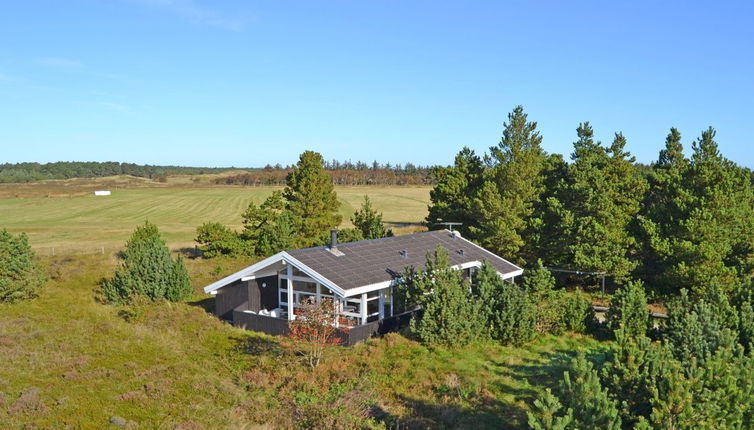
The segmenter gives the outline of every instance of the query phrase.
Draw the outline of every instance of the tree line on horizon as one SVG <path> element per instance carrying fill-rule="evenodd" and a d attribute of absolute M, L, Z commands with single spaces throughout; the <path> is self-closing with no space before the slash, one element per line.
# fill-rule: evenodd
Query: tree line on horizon
<path fill-rule="evenodd" d="M 360 161 L 354 163 L 349 160 L 342 162 L 335 160 L 323 161 L 323 167 L 330 177 L 333 184 L 338 185 L 423 185 L 434 184 L 432 172 L 437 166 L 422 166 L 411 163 L 402 164 L 380 163 L 375 161 L 370 164 Z M 268 185 L 276 185 L 281 186 L 286 185 L 288 174 L 294 170 L 295 166 L 284 166 L 277 164 L 273 166 L 268 164 L 262 169 L 214 179 L 214 184 L 255 186 Z"/>
<path fill-rule="evenodd" d="M 65 162 L 37 163 L 30 162 L 26 163 L 8 163 L 0 164 L 0 183 L 21 183 L 52 179 L 93 178 L 120 175 L 127 175 L 152 179 L 174 174 L 198 174 L 217 173 L 228 170 L 228 168 L 217 168 L 149 165 L 141 165 L 133 163 L 107 162 Z"/>
<path fill-rule="evenodd" d="M 122 175 L 127 175 L 158 180 L 164 179 L 171 175 L 195 175 L 226 172 L 232 170 L 241 170 L 245 172 L 215 179 L 213 183 L 221 185 L 285 185 L 287 176 L 296 166 L 290 165 L 266 165 L 262 168 L 168 166 L 113 162 L 74 162 L 28 163 L 0 163 L 0 183 L 22 183 L 53 179 L 93 178 Z M 433 183 L 431 172 L 434 166 L 422 166 L 411 163 L 399 164 L 372 162 L 372 163 L 332 160 L 323 162 L 324 169 L 329 172 L 334 184 L 339 185 L 420 185 Z"/>

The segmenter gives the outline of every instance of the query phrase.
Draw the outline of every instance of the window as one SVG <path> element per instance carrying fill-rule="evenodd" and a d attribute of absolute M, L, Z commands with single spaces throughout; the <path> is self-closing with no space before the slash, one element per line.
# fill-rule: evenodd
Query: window
<path fill-rule="evenodd" d="M 308 282 L 293 280 L 293 287 L 295 291 L 307 293 L 314 295 L 316 294 L 316 283 L 312 282 Z"/>

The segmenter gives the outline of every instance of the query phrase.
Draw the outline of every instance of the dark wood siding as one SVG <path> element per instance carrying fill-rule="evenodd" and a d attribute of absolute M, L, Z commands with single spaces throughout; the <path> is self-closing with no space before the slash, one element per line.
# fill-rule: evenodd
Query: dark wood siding
<path fill-rule="evenodd" d="M 276 275 L 265 277 L 249 281 L 249 310 L 257 312 L 262 309 L 272 310 L 279 307 L 278 280 Z M 267 286 L 262 287 L 263 284 Z"/>
<path fill-rule="evenodd" d="M 218 317 L 225 320 L 233 320 L 233 309 L 246 302 L 248 302 L 248 290 L 247 283 L 239 280 L 235 282 L 219 289 L 217 291 L 215 298 L 215 312 Z"/>
<path fill-rule="evenodd" d="M 235 326 L 249 330 L 261 332 L 272 335 L 286 335 L 290 332 L 288 320 L 284 319 L 243 312 L 246 306 L 245 302 L 232 311 L 233 315 L 233 323 Z"/>

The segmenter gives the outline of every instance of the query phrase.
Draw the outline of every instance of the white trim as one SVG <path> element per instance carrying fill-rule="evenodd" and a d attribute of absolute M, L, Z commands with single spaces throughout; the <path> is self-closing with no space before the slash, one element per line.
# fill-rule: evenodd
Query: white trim
<path fill-rule="evenodd" d="M 341 296 L 345 296 L 345 291 L 337 285 L 287 253 L 283 251 L 272 256 L 262 260 L 248 267 L 215 282 L 203 288 L 205 293 L 211 293 L 240 279 L 251 276 L 257 272 L 271 265 L 282 261 L 285 264 L 292 264 L 298 269 L 311 277 L 314 282 L 318 282 L 326 287 L 336 294 Z"/>
<path fill-rule="evenodd" d="M 256 275 L 256 272 L 281 261 L 285 264 L 290 264 L 311 277 L 313 282 L 317 282 L 329 289 L 335 294 L 342 297 L 351 297 L 381 289 L 388 288 L 394 285 L 395 280 L 384 281 L 347 290 L 343 289 L 286 252 L 282 251 L 209 285 L 204 288 L 204 293 L 211 293 L 237 280 L 248 280 L 263 276 L 264 274 Z M 523 269 L 516 265 L 460 236 L 455 238 L 465 241 L 470 245 L 481 250 L 491 256 L 501 260 L 517 269 L 511 272 L 505 273 L 498 272 L 502 279 L 508 279 L 523 274 Z M 475 260 L 451 267 L 463 269 L 481 266 L 481 262 Z"/>
<path fill-rule="evenodd" d="M 210 293 L 242 278 L 250 275 L 272 264 L 276 263 L 282 259 L 284 252 L 281 252 L 260 261 L 248 267 L 215 282 L 203 288 L 205 293 Z"/>
<path fill-rule="evenodd" d="M 362 292 L 360 306 L 361 321 L 361 325 L 363 325 L 367 323 L 368 316 L 367 315 L 367 292 L 363 293 Z"/>
<path fill-rule="evenodd" d="M 481 246 L 478 245 L 459 235 L 454 236 L 458 239 L 460 239 L 490 255 L 503 261 L 513 266 L 518 270 L 511 272 L 506 273 L 508 274 L 503 275 L 505 279 L 514 276 L 518 276 L 523 273 L 523 269 L 507 260 L 495 254 Z"/>
<path fill-rule="evenodd" d="M 384 292 L 384 288 L 383 290 L 379 290 L 379 295 L 378 297 L 379 301 L 378 305 L 379 307 L 378 311 L 380 321 L 381 320 L 385 318 L 384 311 L 385 301 Z"/>
<path fill-rule="evenodd" d="M 247 276 L 242 277 L 241 280 L 243 282 L 252 280 L 260 278 L 273 276 L 277 275 L 277 272 L 265 272 L 263 273 L 255 274 Z"/>
<path fill-rule="evenodd" d="M 519 270 L 513 272 L 509 272 L 505 274 L 500 273 L 502 272 L 497 272 L 500 277 L 504 280 L 512 278 L 519 276 L 523 274 L 523 269 L 519 269 Z"/>
<path fill-rule="evenodd" d="M 370 292 L 386 288 L 388 288 L 393 284 L 395 280 L 388 281 L 383 281 L 378 283 L 370 284 L 347 290 L 347 297 L 351 297 Z"/>
<path fill-rule="evenodd" d="M 468 262 L 457 265 L 451 266 L 452 269 L 461 270 L 462 270 L 475 267 L 476 268 L 477 268 L 481 267 L 482 263 L 477 260 L 476 260 Z"/>
<path fill-rule="evenodd" d="M 288 320 L 291 321 L 295 319 L 294 310 L 294 302 L 293 283 L 291 280 L 287 280 L 286 283 L 287 290 Z M 291 265 L 287 265 L 287 274 L 290 279 L 293 275 L 292 274 L 292 269 Z"/>

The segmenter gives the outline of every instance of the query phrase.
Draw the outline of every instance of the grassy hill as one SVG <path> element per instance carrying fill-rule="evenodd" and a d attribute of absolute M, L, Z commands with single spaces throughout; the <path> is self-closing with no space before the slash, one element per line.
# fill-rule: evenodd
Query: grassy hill
<path fill-rule="evenodd" d="M 0 228 L 5 227 L 14 232 L 27 231 L 32 246 L 47 254 L 51 252 L 49 248 L 56 247 L 59 253 L 69 249 L 92 250 L 104 247 L 111 252 L 121 247 L 135 226 L 147 219 L 157 224 L 172 248 L 192 247 L 196 227 L 206 221 L 217 221 L 236 228 L 241 228 L 241 215 L 251 201 L 262 202 L 276 187 L 211 186 L 207 184 L 215 175 L 169 177 L 168 183 L 159 183 L 141 178 L 117 177 L 84 180 L 46 181 L 30 184 L 0 184 Z M 344 218 L 344 226 L 348 226 L 350 216 L 360 205 L 364 195 L 369 195 L 377 209 L 383 212 L 385 222 L 398 229 L 413 229 L 426 216 L 429 197 L 429 187 L 385 186 L 367 186 L 363 187 L 335 187 L 341 202 L 340 210 Z M 112 196 L 95 197 L 92 192 L 97 189 L 112 189 Z"/>
<path fill-rule="evenodd" d="M 599 353 L 605 346 L 585 336 L 542 337 L 524 348 L 511 348 L 488 344 L 471 346 L 460 351 L 430 350 L 398 334 L 362 343 L 353 348 L 332 347 L 318 371 L 313 373 L 286 341 L 233 328 L 206 312 L 212 301 L 199 294 L 187 303 L 161 303 L 125 308 L 99 303 L 97 281 L 111 273 L 116 262 L 111 256 L 89 255 L 41 259 L 53 278 L 38 299 L 13 305 L 0 305 L 0 427 L 70 428 L 106 428 L 121 417 L 129 428 L 287 428 L 291 427 L 354 428 L 353 417 L 372 428 L 525 428 L 526 414 L 535 395 L 559 380 L 566 362 L 578 349 Z M 250 262 L 241 260 L 199 260 L 188 260 L 196 290 L 208 282 Z"/>

